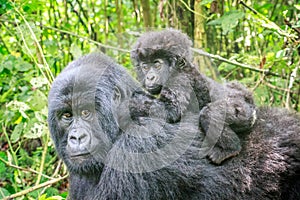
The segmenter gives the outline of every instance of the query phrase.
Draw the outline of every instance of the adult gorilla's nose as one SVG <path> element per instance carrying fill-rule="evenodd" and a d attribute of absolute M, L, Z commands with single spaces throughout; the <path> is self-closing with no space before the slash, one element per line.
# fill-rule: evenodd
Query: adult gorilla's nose
<path fill-rule="evenodd" d="M 71 152 L 75 152 L 82 151 L 82 149 L 86 149 L 86 148 L 89 144 L 90 138 L 88 134 L 82 129 L 72 129 L 74 130 L 70 131 L 68 138 L 68 147 L 70 148 Z"/>

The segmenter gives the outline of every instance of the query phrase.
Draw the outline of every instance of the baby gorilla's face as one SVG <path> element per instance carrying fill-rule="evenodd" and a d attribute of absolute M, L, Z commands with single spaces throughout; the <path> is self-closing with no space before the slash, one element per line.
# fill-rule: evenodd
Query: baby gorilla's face
<path fill-rule="evenodd" d="M 155 59 L 144 60 L 140 62 L 138 66 L 142 72 L 144 76 L 143 79 L 143 84 L 147 91 L 154 95 L 158 94 L 160 93 L 162 88 L 168 79 L 169 77 L 169 63 L 166 59 L 158 58 L 153 58 Z"/>

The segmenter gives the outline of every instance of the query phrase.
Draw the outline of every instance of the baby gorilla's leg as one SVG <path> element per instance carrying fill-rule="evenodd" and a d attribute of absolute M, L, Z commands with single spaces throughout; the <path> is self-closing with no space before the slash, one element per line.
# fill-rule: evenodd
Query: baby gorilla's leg
<path fill-rule="evenodd" d="M 241 150 L 241 144 L 239 139 L 235 132 L 227 125 L 224 125 L 224 128 L 219 139 L 212 149 L 208 154 L 209 159 L 214 163 L 216 164 L 220 164 L 225 160 L 234 156 L 238 155 Z"/>
<path fill-rule="evenodd" d="M 228 108 L 228 102 L 221 100 L 209 104 L 200 111 L 200 115 L 199 122 L 200 126 L 204 131 L 206 135 L 206 140 L 211 147 L 210 151 L 208 152 L 208 156 L 211 161 L 216 164 L 220 164 L 222 162 L 226 159 L 237 155 L 241 150 L 241 146 L 239 137 L 236 134 L 231 128 L 228 122 L 228 115 L 231 115 L 231 108 Z M 228 114 L 228 109 L 230 111 Z"/>

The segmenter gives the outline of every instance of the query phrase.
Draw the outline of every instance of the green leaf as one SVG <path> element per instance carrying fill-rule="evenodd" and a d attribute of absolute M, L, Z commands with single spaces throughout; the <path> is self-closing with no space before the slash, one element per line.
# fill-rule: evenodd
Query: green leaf
<path fill-rule="evenodd" d="M 47 195 L 47 196 L 52 197 L 56 195 L 59 195 L 59 193 L 58 189 L 52 187 L 48 187 L 50 188 L 47 188 L 45 192 Z M 49 199 L 48 197 L 47 200 Z"/>
<path fill-rule="evenodd" d="M 46 199 L 47 200 L 61 200 L 66 199 L 60 196 L 53 196 Z"/>
<path fill-rule="evenodd" d="M 299 10 L 300 10 L 300 4 L 298 4 L 294 5 L 295 8 Z"/>
<path fill-rule="evenodd" d="M 45 194 L 44 194 L 40 196 L 38 200 L 46 200 L 47 198 L 46 199 L 47 195 Z"/>
<path fill-rule="evenodd" d="M 13 111 L 19 111 L 21 115 L 25 118 L 28 118 L 27 114 L 24 112 L 31 109 L 30 108 L 26 103 L 15 100 L 13 101 L 12 101 L 7 104 L 7 108 L 11 109 Z"/>
<path fill-rule="evenodd" d="M 1 200 L 3 196 L 4 199 L 5 196 L 9 196 L 10 195 L 9 191 L 4 188 L 1 187 L 0 190 L 0 196 Z"/>
<path fill-rule="evenodd" d="M 35 139 L 41 137 L 45 132 L 46 134 L 47 129 L 44 124 L 38 123 L 34 123 L 30 122 L 30 124 L 29 122 L 25 131 L 24 136 L 26 138 Z"/>
<path fill-rule="evenodd" d="M 33 22 L 29 22 L 27 23 L 23 23 L 18 27 L 17 32 L 18 35 L 23 36 L 24 40 L 23 42 L 22 40 L 22 49 L 24 52 L 26 54 L 30 56 L 33 55 L 35 55 L 37 50 L 36 45 L 34 38 L 38 38 L 37 39 L 41 37 L 41 32 L 40 28 L 36 26 Z"/>
<path fill-rule="evenodd" d="M 57 55 L 57 43 L 55 41 L 51 40 L 45 40 L 44 42 L 45 48 L 47 52 L 46 54 L 48 54 L 52 56 L 55 55 Z"/>
<path fill-rule="evenodd" d="M 42 194 L 44 195 L 40 196 L 38 200 L 61 200 L 66 199 L 60 196 L 52 196 L 47 198 L 48 191 L 47 194 Z M 56 189 L 54 190 L 57 190 L 57 194 L 58 192 L 58 190 Z M 51 188 L 53 189 L 55 188 Z"/>
<path fill-rule="evenodd" d="M 205 5 L 213 2 L 215 0 L 204 0 L 200 2 L 200 5 Z"/>
<path fill-rule="evenodd" d="M 218 68 L 219 71 L 230 72 L 236 68 L 237 67 L 231 64 L 225 63 L 225 62 L 221 64 Z"/>
<path fill-rule="evenodd" d="M 285 51 L 283 50 L 279 50 L 276 54 L 276 58 L 283 58 L 285 54 Z"/>
<path fill-rule="evenodd" d="M 223 32 L 223 34 L 227 34 L 229 32 L 233 31 L 233 30 L 237 25 L 240 19 L 244 17 L 244 13 L 243 12 L 235 11 L 232 11 L 225 13 L 221 18 L 208 22 L 207 25 L 221 25 Z"/>
<path fill-rule="evenodd" d="M 43 77 L 33 77 L 30 81 L 30 82 L 34 88 L 38 88 L 42 87 L 42 86 L 47 84 L 47 79 Z"/>
<path fill-rule="evenodd" d="M 18 63 L 17 61 L 15 68 L 19 69 L 18 70 L 18 71 L 23 72 L 30 70 L 32 67 L 33 66 L 29 63 L 22 60 L 21 59 Z"/>
<path fill-rule="evenodd" d="M 14 129 L 12 133 L 10 139 L 11 137 L 11 142 L 13 143 L 17 142 L 20 138 L 24 128 L 24 124 L 22 123 L 18 124 L 17 124 Z"/>
<path fill-rule="evenodd" d="M 4 177 L 4 176 L 3 172 L 4 174 L 6 170 L 6 167 L 5 162 L 4 164 L 1 160 L 0 163 L 0 177 Z M 4 152 L 0 152 L 0 157 L 5 160 L 7 160 L 7 158 Z"/>
<path fill-rule="evenodd" d="M 12 7 L 11 2 L 10 2 L 6 0 L 0 0 L 0 6 L 1 4 L 0 9 L 0 15 L 4 14 L 6 12 L 11 9 L 12 9 Z"/>
<path fill-rule="evenodd" d="M 39 89 L 35 90 L 33 95 L 29 98 L 29 100 L 28 104 L 31 109 L 35 111 L 39 111 L 43 109 L 45 106 L 46 108 L 47 102 L 47 98 L 45 94 L 39 90 L 37 90 Z"/>

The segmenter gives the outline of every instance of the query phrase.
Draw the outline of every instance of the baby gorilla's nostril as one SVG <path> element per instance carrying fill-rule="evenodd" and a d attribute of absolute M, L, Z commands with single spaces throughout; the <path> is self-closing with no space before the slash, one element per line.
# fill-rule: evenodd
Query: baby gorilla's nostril
<path fill-rule="evenodd" d="M 156 78 L 155 77 L 154 75 L 150 75 L 152 76 L 148 76 L 147 79 L 151 81 L 152 81 Z"/>

